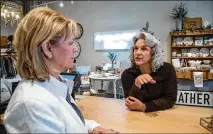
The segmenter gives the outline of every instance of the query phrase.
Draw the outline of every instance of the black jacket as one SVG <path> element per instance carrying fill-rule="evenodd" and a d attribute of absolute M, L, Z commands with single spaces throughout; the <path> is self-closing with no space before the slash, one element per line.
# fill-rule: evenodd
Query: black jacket
<path fill-rule="evenodd" d="M 156 111 L 158 110 L 162 110 L 170 108 L 175 104 L 177 96 L 177 84 L 176 73 L 174 68 L 171 64 L 167 63 L 163 63 L 165 64 L 157 70 L 157 71 L 150 74 L 153 79 L 156 80 L 156 84 L 154 84 L 148 83 L 141 86 L 141 89 L 137 88 L 134 83 L 135 83 L 135 79 L 140 75 L 141 75 L 140 70 L 133 68 L 132 67 L 125 70 L 122 74 L 121 78 L 123 89 L 124 89 L 125 97 L 132 96 L 138 99 L 146 105 L 146 112 Z"/>

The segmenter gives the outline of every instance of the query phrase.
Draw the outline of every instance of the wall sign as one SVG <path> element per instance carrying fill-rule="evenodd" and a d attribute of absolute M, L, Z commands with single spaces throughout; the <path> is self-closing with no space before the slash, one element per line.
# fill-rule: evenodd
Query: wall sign
<path fill-rule="evenodd" d="M 199 106 L 209 107 L 213 107 L 213 91 L 211 92 L 194 91 L 178 91 L 177 99 L 176 104 L 190 105 Z"/>
<path fill-rule="evenodd" d="M 198 18 L 184 18 L 183 23 L 185 29 L 188 30 L 197 30 L 198 28 L 198 30 L 202 28 L 202 18 L 200 17 L 196 17 Z"/>

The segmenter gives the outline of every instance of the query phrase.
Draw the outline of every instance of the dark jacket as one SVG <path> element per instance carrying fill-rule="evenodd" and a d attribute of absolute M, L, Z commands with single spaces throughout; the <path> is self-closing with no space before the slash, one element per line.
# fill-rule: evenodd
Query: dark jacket
<path fill-rule="evenodd" d="M 163 63 L 165 64 L 157 70 L 157 71 L 150 74 L 153 79 L 156 80 L 156 84 L 147 83 L 147 84 L 142 85 L 140 89 L 135 86 L 135 79 L 141 74 L 140 70 L 132 67 L 125 70 L 122 74 L 121 78 L 123 89 L 124 89 L 125 97 L 132 96 L 138 99 L 146 105 L 146 112 L 148 112 L 160 110 L 164 110 L 170 108 L 175 104 L 177 96 L 177 84 L 176 73 L 174 68 L 171 64 L 167 63 Z"/>

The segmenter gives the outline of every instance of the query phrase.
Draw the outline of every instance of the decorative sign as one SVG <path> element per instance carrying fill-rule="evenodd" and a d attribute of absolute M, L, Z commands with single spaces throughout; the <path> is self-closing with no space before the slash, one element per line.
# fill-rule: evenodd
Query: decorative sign
<path fill-rule="evenodd" d="M 190 105 L 199 106 L 209 107 L 213 107 L 213 91 L 211 92 L 195 91 L 178 91 L 177 99 L 176 104 Z"/>
<path fill-rule="evenodd" d="M 188 30 L 192 30 L 201 29 L 202 27 L 202 18 L 200 17 L 198 18 L 184 18 L 183 23 L 185 29 Z"/>

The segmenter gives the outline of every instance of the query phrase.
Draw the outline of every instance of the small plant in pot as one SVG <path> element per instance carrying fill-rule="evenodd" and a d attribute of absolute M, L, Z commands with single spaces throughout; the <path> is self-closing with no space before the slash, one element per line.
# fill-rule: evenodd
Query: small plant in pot
<path fill-rule="evenodd" d="M 108 55 L 107 56 L 110 60 L 112 64 L 111 70 L 112 69 L 113 71 L 114 67 L 114 64 L 117 58 L 118 54 L 115 52 L 108 52 Z"/>
<path fill-rule="evenodd" d="M 182 30 L 182 26 L 183 20 L 186 16 L 188 12 L 188 10 L 186 6 L 185 7 L 185 3 L 181 3 L 178 5 L 174 6 L 173 10 L 172 8 L 172 13 L 171 17 L 176 20 L 176 29 L 177 31 L 181 31 Z"/>

